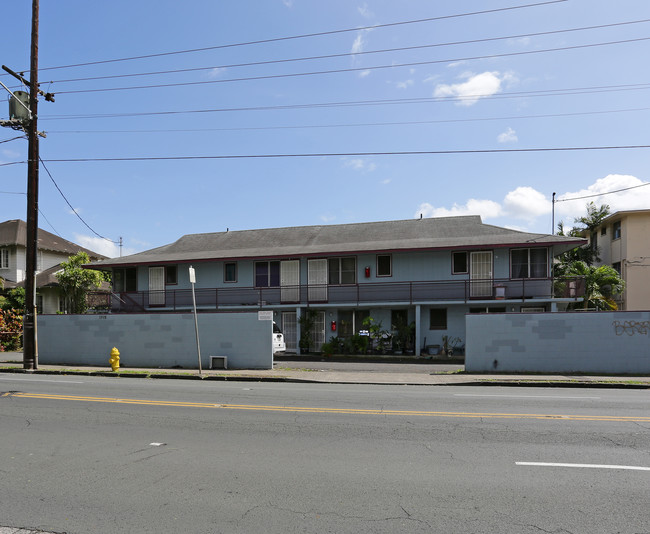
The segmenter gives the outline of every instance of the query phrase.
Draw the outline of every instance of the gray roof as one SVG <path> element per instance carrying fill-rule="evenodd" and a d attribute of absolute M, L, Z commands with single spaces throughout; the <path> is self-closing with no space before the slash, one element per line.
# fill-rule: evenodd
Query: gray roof
<path fill-rule="evenodd" d="M 585 239 L 522 232 L 505 228 L 483 224 L 479 216 L 461 216 L 455 217 L 414 219 L 381 222 L 310 226 L 224 232 L 186 235 L 171 244 L 128 256 L 92 263 L 93 267 L 199 261 L 259 258 L 282 258 L 327 255 L 442 249 L 470 249 L 504 247 L 522 247 L 556 245 L 555 252 L 559 253 L 586 243 Z"/>
<path fill-rule="evenodd" d="M 76 254 L 81 251 L 86 252 L 91 260 L 107 258 L 105 256 L 80 246 L 39 228 L 38 231 L 38 250 L 43 250 L 55 252 L 71 256 Z M 27 239 L 27 226 L 24 221 L 17 219 L 15 220 L 10 220 L 0 223 L 0 246 L 20 246 L 25 247 Z"/>

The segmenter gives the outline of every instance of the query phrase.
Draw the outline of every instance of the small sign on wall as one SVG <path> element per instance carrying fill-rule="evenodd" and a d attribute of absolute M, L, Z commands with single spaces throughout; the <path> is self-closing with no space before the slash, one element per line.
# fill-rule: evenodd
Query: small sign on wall
<path fill-rule="evenodd" d="M 273 319 L 273 311 L 258 311 L 258 320 L 261 321 L 272 321 Z"/>

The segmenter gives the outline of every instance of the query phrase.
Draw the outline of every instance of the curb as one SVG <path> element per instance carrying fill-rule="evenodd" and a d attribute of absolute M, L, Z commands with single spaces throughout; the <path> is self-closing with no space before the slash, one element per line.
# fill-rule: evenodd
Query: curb
<path fill-rule="evenodd" d="M 307 378 L 233 375 L 207 375 L 152 372 L 132 372 L 124 373 L 108 371 L 88 371 L 72 369 L 46 369 L 28 370 L 16 367 L 11 368 L 0 368 L 1 373 L 52 375 L 66 375 L 97 376 L 111 378 L 126 378 L 165 379 L 204 381 L 262 382 L 316 384 L 353 384 L 376 385 L 441 386 L 482 386 L 505 387 L 588 388 L 613 389 L 650 389 L 650 383 L 632 383 L 625 381 L 545 380 L 537 380 L 515 379 L 511 380 L 478 378 L 474 380 L 465 380 L 458 382 L 445 382 L 429 383 L 406 381 L 383 382 L 373 381 L 352 381 L 331 379 L 327 380 L 316 380 Z"/>

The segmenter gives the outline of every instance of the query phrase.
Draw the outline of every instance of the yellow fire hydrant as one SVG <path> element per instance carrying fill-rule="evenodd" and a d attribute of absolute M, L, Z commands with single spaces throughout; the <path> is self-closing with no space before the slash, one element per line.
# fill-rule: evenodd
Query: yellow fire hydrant
<path fill-rule="evenodd" d="M 119 356 L 120 354 L 117 348 L 113 347 L 111 351 L 111 356 L 109 359 L 109 363 L 111 366 L 113 371 L 115 371 L 119 370 L 119 366 L 120 366 L 119 362 L 120 358 Z"/>

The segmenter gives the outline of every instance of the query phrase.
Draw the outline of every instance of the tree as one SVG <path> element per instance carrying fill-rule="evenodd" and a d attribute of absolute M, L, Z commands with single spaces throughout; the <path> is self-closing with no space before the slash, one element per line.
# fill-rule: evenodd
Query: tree
<path fill-rule="evenodd" d="M 99 288 L 103 278 L 101 273 L 94 270 L 84 269 L 82 265 L 90 263 L 90 257 L 84 252 L 80 252 L 69 258 L 69 262 L 61 262 L 62 270 L 56 275 L 59 283 L 61 294 L 69 303 L 71 312 L 77 314 L 83 314 L 87 309 L 86 295 L 90 290 Z"/>
<path fill-rule="evenodd" d="M 594 231 L 610 213 L 610 209 L 609 205 L 596 206 L 593 201 L 586 205 L 586 215 L 574 219 L 574 222 L 580 224 L 566 231 L 563 222 L 559 222 L 557 235 L 575 237 L 582 237 L 586 232 L 590 234 L 591 240 L 590 244 L 570 250 L 559 256 L 559 263 L 555 264 L 553 273 L 557 276 L 566 276 L 568 270 L 572 264 L 579 261 L 591 265 L 596 262 L 600 261 L 599 255 L 599 248 L 597 245 L 597 236 L 594 235 Z"/>
<path fill-rule="evenodd" d="M 570 276 L 579 276 L 584 277 L 585 283 L 585 292 L 583 304 L 584 308 L 594 308 L 598 310 L 615 310 L 619 308 L 613 298 L 624 290 L 625 284 L 616 270 L 609 266 L 605 265 L 597 267 L 585 264 L 585 262 L 577 261 L 572 264 L 566 273 Z"/>

